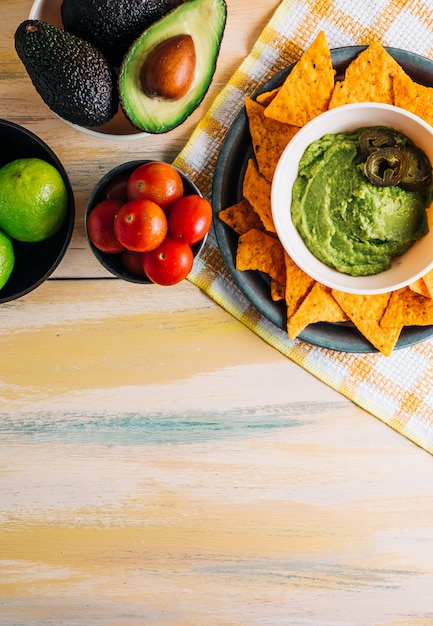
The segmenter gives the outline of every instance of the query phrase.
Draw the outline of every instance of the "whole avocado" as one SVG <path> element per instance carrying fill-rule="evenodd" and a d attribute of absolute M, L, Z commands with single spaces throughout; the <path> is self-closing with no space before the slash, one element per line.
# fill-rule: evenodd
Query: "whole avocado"
<path fill-rule="evenodd" d="M 125 52 L 140 33 L 173 9 L 181 4 L 185 0 L 63 0 L 61 7 L 62 22 L 66 30 L 89 41 L 99 48 L 115 65 L 119 65 Z"/>
<path fill-rule="evenodd" d="M 103 54 L 92 44 L 72 34 L 40 20 L 26 20 L 19 25 L 15 33 L 15 48 L 36 90 L 51 110 L 64 119 L 81 126 L 94 127 L 106 123 L 114 116 L 118 109 L 117 77 L 111 65 Z"/>

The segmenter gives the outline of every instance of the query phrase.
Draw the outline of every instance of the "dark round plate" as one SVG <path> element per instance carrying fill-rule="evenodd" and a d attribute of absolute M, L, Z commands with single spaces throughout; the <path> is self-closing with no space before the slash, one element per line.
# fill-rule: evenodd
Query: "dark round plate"
<path fill-rule="evenodd" d="M 270 297 L 268 278 L 256 271 L 236 271 L 235 263 L 238 235 L 216 217 L 219 211 L 237 203 L 242 199 L 242 184 L 248 160 L 253 156 L 253 151 L 245 108 L 243 108 L 236 117 L 226 136 L 217 160 L 212 191 L 212 201 L 215 215 L 214 224 L 219 247 L 227 267 L 239 289 L 254 307 L 265 317 L 282 330 L 286 330 L 286 308 L 284 302 L 273 302 Z M 345 352 L 360 353 L 378 352 L 350 323 L 324 323 L 311 324 L 298 336 L 303 340 L 317 346 Z M 385 48 L 388 52 L 400 65 L 413 80 L 427 86 L 433 86 L 433 61 L 412 53 L 394 48 Z M 355 46 L 335 49 L 330 52 L 337 80 L 341 80 L 348 65 L 366 46 Z M 395 349 L 407 347 L 425 340 L 433 335 L 433 326 L 423 327 L 404 327 Z M 293 64 L 270 79 L 255 94 L 268 91 L 281 85 L 294 66 Z"/>

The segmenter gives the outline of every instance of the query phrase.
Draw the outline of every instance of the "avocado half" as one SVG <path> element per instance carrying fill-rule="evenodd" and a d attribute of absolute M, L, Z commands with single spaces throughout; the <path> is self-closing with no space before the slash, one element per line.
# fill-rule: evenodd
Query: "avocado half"
<path fill-rule="evenodd" d="M 213 77 L 227 18 L 227 8 L 225 0 L 186 0 L 185 2 L 145 30 L 129 49 L 124 58 L 119 75 L 119 90 L 120 102 L 125 115 L 136 128 L 152 134 L 165 133 L 179 125 L 196 109 L 206 94 Z M 194 43 L 196 54 L 195 68 L 192 83 L 186 94 L 175 100 L 146 94 L 142 86 L 141 79 L 142 68 L 147 58 L 159 44 L 180 36 L 190 36 Z"/>

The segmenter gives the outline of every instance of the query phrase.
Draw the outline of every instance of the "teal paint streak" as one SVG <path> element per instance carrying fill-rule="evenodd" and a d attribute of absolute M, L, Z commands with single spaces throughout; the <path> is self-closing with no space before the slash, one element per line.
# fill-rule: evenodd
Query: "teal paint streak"
<path fill-rule="evenodd" d="M 218 412 L 210 410 L 163 413 L 156 412 L 130 413 L 119 415 L 76 414 L 66 412 L 61 414 L 55 413 L 16 415 L 0 414 L 0 435 L 4 441 L 7 436 L 35 442 L 46 442 L 130 445 L 156 445 L 166 443 L 178 444 L 262 434 L 277 429 L 295 428 L 305 424 L 312 412 L 318 411 L 315 403 L 300 403 L 273 407 L 259 407 Z M 321 405 L 321 412 L 335 411 L 338 404 Z"/>

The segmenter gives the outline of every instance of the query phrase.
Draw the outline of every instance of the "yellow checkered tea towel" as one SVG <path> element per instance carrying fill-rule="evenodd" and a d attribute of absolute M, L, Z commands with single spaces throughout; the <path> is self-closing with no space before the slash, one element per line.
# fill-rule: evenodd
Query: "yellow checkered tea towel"
<path fill-rule="evenodd" d="M 244 98 L 251 95 L 268 79 L 298 59 L 316 37 L 319 31 L 325 31 L 330 49 L 356 45 L 366 45 L 377 39 L 385 46 L 403 49 L 433 59 L 433 2 L 412 2 L 408 0 L 283 0 L 262 32 L 251 52 L 216 99 L 211 108 L 196 128 L 187 144 L 175 161 L 176 165 L 188 173 L 207 197 L 211 197 L 215 164 L 228 129 L 244 105 Z M 287 333 L 256 311 L 236 286 L 221 256 L 214 231 L 210 232 L 207 243 L 190 276 L 191 281 L 264 340 L 330 386 L 429 452 L 433 454 L 433 340 L 429 339 L 395 350 L 389 358 L 376 353 L 353 353 L 318 347 L 300 339 L 288 340 Z"/>

